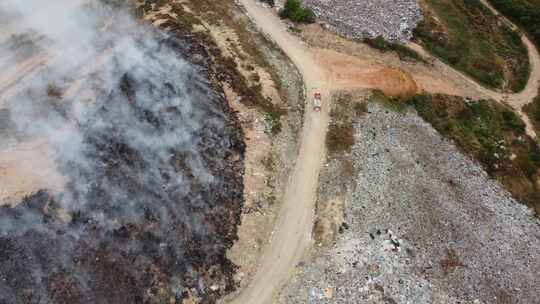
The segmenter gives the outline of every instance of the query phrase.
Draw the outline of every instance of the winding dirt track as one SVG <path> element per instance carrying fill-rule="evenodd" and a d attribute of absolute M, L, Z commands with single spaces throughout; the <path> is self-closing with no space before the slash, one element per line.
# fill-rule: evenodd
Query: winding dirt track
<path fill-rule="evenodd" d="M 299 153 L 295 167 L 286 187 L 283 205 L 276 222 L 272 239 L 265 249 L 258 270 L 250 283 L 231 303 L 238 304 L 271 303 L 275 295 L 290 276 L 312 242 L 311 235 L 313 212 L 319 173 L 324 157 L 325 139 L 329 117 L 329 107 L 323 107 L 323 112 L 317 113 L 306 111 Z M 333 87 L 334 75 L 323 67 L 313 52 L 295 37 L 288 33 L 284 25 L 272 11 L 257 5 L 255 0 L 239 0 L 254 23 L 286 53 L 299 70 L 305 82 L 308 101 L 316 89 L 321 92 L 324 100 L 329 100 L 330 92 L 339 86 Z M 536 95 L 540 82 L 540 57 L 535 47 L 527 37 L 523 35 L 522 39 L 528 50 L 531 64 L 531 75 L 526 87 L 522 92 L 514 94 L 503 94 L 486 89 L 468 77 L 449 67 L 454 72 L 460 74 L 478 90 L 479 95 L 508 103 L 518 111 L 527 123 L 527 131 L 530 135 L 534 134 L 527 117 L 521 112 L 521 107 L 532 100 Z"/>
<path fill-rule="evenodd" d="M 528 81 L 524 89 L 520 92 L 513 94 L 507 94 L 494 91 L 484 87 L 479 84 L 467 75 L 447 65 L 447 71 L 455 74 L 462 78 L 472 85 L 480 96 L 474 96 L 478 98 L 489 98 L 500 102 L 504 102 L 511 106 L 520 116 L 526 125 L 526 133 L 534 139 L 536 134 L 528 116 L 523 113 L 522 107 L 531 102 L 533 98 L 537 96 L 540 88 L 540 56 L 533 42 L 525 35 L 521 35 L 522 43 L 526 46 L 528 54 L 530 67 L 530 73 Z M 480 0 L 494 15 L 498 16 L 510 27 L 515 30 L 519 30 L 519 28 L 495 9 L 487 0 Z M 427 52 L 419 45 L 411 42 L 407 45 L 412 49 L 416 51 L 424 57 L 444 63 Z"/>
<path fill-rule="evenodd" d="M 232 303 L 244 304 L 253 303 L 270 303 L 274 295 L 290 276 L 295 267 L 311 244 L 311 233 L 313 218 L 313 211 L 318 180 L 319 171 L 323 161 L 325 139 L 329 115 L 327 106 L 320 112 L 306 111 L 299 154 L 285 191 L 283 206 L 277 219 L 272 239 L 263 253 L 259 267 L 249 286 L 243 290 Z M 279 46 L 290 58 L 302 74 L 306 88 L 308 99 L 317 90 L 322 93 L 323 101 L 328 100 L 331 89 L 330 77 L 315 60 L 313 53 L 298 40 L 289 34 L 283 24 L 272 12 L 256 5 L 255 0 L 240 0 L 247 13 L 268 37 L 276 42 Z"/>

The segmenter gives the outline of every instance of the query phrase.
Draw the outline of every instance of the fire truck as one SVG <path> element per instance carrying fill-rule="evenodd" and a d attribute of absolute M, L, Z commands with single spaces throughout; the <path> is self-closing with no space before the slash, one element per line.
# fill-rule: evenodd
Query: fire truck
<path fill-rule="evenodd" d="M 321 93 L 319 92 L 315 92 L 313 98 L 313 111 L 318 112 L 322 111 L 321 110 L 322 103 L 321 98 Z"/>

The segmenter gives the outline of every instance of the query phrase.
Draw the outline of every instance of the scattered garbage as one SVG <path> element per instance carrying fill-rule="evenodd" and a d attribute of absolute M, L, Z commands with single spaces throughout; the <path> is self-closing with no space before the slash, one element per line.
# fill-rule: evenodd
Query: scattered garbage
<path fill-rule="evenodd" d="M 328 287 L 324 289 L 324 294 L 325 298 L 330 299 L 333 297 L 333 289 Z"/>
<path fill-rule="evenodd" d="M 347 0 L 336 1 L 320 0 L 303 0 L 304 4 L 312 8 L 318 18 L 327 24 L 327 26 L 339 33 L 351 38 L 374 38 L 381 36 L 390 41 L 397 42 L 404 42 L 412 39 L 412 31 L 422 18 L 421 8 L 416 0 L 403 0 L 399 1 L 391 0 L 369 0 L 365 1 Z"/>
<path fill-rule="evenodd" d="M 534 303 L 538 299 L 540 280 L 536 273 L 540 266 L 539 259 L 530 258 L 540 255 L 540 239 L 538 235 L 539 222 L 527 208 L 516 203 L 496 181 L 492 181 L 479 165 L 463 154 L 450 142 L 442 140 L 438 133 L 412 112 L 405 115 L 385 111 L 380 105 L 368 104 L 371 114 L 356 121 L 358 145 L 353 146 L 352 153 L 355 162 L 362 164 L 362 170 L 358 171 L 350 191 L 340 194 L 351 197 L 345 204 L 345 219 L 347 226 L 338 237 L 334 245 L 327 249 L 317 247 L 312 261 L 302 268 L 283 291 L 279 299 L 280 304 L 379 303 L 450 304 L 459 303 L 480 304 L 498 302 L 493 296 L 500 292 L 508 303 Z M 331 299 L 327 297 L 326 288 L 332 288 Z M 332 176 L 333 172 L 323 173 L 320 178 L 326 179 L 325 174 Z M 333 191 L 324 184 L 321 191 Z M 370 131 L 378 133 L 375 138 Z"/>

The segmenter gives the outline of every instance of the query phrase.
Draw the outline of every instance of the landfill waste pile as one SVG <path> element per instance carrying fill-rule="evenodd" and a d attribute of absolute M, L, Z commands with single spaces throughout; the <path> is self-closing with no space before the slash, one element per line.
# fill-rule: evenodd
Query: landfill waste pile
<path fill-rule="evenodd" d="M 540 270 L 540 222 L 526 206 L 517 203 L 497 182 L 490 179 L 481 166 L 462 154 L 452 143 L 444 139 L 428 124 L 411 111 L 404 113 L 393 112 L 377 104 L 369 104 L 366 114 L 355 121 L 355 143 L 351 151 L 356 175 L 353 179 L 345 178 L 335 184 L 348 183 L 352 186 L 346 195 L 344 218 L 337 240 L 327 248 L 320 248 L 313 261 L 307 261 L 297 266 L 295 276 L 281 293 L 279 303 L 477 303 L 492 304 L 515 303 L 535 303 L 540 295 L 540 279 L 537 274 Z M 324 183 L 318 192 L 331 192 Z"/>
<path fill-rule="evenodd" d="M 303 0 L 304 4 L 313 9 L 318 19 L 327 23 L 335 31 L 347 37 L 360 39 L 365 38 L 375 38 L 382 35 L 387 41 L 398 42 L 404 42 L 412 39 L 412 32 L 422 17 L 421 9 L 417 0 L 405 0 L 401 1 L 389 0 L 369 0 L 365 1 L 349 0 L 336 1 L 332 0 Z"/>

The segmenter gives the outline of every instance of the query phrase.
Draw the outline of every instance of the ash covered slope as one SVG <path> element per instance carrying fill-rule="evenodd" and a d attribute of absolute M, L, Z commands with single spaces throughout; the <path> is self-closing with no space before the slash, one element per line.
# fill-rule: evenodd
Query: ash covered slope
<path fill-rule="evenodd" d="M 351 150 L 356 173 L 347 191 L 345 205 L 345 221 L 347 225 L 342 226 L 342 234 L 333 246 L 314 261 L 299 269 L 299 274 L 281 295 L 281 303 L 483 303 L 487 304 L 536 303 L 539 295 L 540 247 L 540 225 L 530 209 L 518 203 L 496 182 L 490 179 L 481 166 L 460 153 L 453 144 L 445 140 L 429 125 L 413 113 L 402 114 L 391 112 L 377 105 L 370 105 L 368 114 L 358 119 L 355 125 L 355 144 Z M 329 193 L 328 185 L 322 185 L 320 191 Z M 339 186 L 345 180 L 332 181 Z M 328 168 L 337 167 L 332 163 Z"/>
<path fill-rule="evenodd" d="M 234 240 L 242 203 L 242 161 L 244 148 L 236 121 L 228 109 L 222 93 L 210 84 L 209 64 L 194 65 L 183 59 L 194 54 L 199 58 L 209 58 L 203 48 L 187 36 L 171 37 L 139 23 L 124 12 L 96 3 L 77 3 L 73 1 L 8 1 L 0 2 L 2 14 L 19 18 L 18 35 L 40 38 L 14 48 L 12 42 L 0 45 L 2 54 L 16 58 L 25 47 L 50 55 L 46 65 L 25 77 L 21 89 L 2 96 L 6 102 L 13 130 L 9 130 L 20 141 L 30 138 L 46 138 L 54 147 L 59 171 L 67 177 L 68 183 L 63 194 L 54 196 L 44 190 L 29 197 L 14 208 L 0 208 L 0 303 L 157 303 L 193 296 L 210 303 L 233 288 L 232 277 L 235 268 L 224 255 Z"/>

